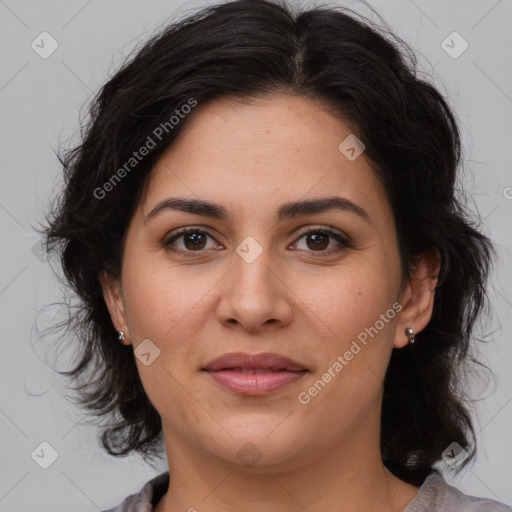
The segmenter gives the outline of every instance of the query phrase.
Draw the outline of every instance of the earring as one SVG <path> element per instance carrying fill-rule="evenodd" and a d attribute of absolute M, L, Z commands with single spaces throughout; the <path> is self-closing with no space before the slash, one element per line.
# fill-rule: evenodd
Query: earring
<path fill-rule="evenodd" d="M 405 333 L 408 338 L 410 343 L 414 343 L 415 341 L 414 336 L 414 332 L 412 328 L 410 327 L 409 327 L 405 329 Z"/>
<path fill-rule="evenodd" d="M 127 339 L 126 341 L 125 335 L 123 331 L 119 331 L 118 336 L 118 340 L 121 344 L 125 345 L 129 345 L 130 343 Z"/>

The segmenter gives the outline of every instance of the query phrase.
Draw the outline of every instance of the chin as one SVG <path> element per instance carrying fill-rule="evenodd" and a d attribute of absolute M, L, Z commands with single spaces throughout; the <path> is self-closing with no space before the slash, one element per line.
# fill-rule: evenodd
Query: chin
<path fill-rule="evenodd" d="M 239 421 L 236 426 L 232 423 L 222 423 L 231 436 L 227 434 L 216 442 L 213 451 L 217 457 L 224 459 L 230 463 L 246 467 L 248 471 L 261 472 L 268 471 L 270 467 L 274 468 L 286 469 L 296 457 L 300 449 L 299 442 L 304 440 L 299 430 L 295 431 L 285 424 L 287 420 L 283 421 L 283 417 L 276 418 L 275 421 L 265 421 L 252 418 L 252 423 L 249 414 L 242 425 Z"/>

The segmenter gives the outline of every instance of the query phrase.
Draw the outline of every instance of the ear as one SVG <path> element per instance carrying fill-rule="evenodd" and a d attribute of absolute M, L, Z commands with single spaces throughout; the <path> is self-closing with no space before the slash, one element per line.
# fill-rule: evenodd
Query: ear
<path fill-rule="evenodd" d="M 99 280 L 102 287 L 103 295 L 106 304 L 109 311 L 112 322 L 117 331 L 123 331 L 129 340 L 129 334 L 124 302 L 120 280 L 115 278 L 105 270 L 99 274 Z"/>
<path fill-rule="evenodd" d="M 399 302 L 403 307 L 396 325 L 395 341 L 393 346 L 396 348 L 402 348 L 407 345 L 409 341 L 405 333 L 406 328 L 411 327 L 416 335 L 425 328 L 431 319 L 433 309 L 435 292 L 441 265 L 441 256 L 437 248 L 433 248 L 432 250 L 425 253 L 418 258 L 412 268 L 410 274 L 410 278 L 403 290 Z"/>

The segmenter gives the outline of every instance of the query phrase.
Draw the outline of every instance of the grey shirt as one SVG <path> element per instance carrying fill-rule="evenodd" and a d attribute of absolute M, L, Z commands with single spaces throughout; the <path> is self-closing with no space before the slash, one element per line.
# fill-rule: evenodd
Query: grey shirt
<path fill-rule="evenodd" d="M 402 512 L 512 512 L 512 507 L 491 499 L 473 497 L 465 494 L 454 487 L 447 484 L 443 477 L 433 470 L 425 480 L 421 486 L 417 495 Z M 146 483 L 142 488 L 139 493 L 130 495 L 119 506 L 102 512 L 152 512 L 169 487 L 169 471 L 162 473 Z"/>

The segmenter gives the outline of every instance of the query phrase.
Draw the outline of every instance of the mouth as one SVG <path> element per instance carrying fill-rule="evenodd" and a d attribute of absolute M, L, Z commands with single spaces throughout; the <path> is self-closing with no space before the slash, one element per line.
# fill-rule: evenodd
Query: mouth
<path fill-rule="evenodd" d="M 211 377 L 214 382 L 233 393 L 243 396 L 258 396 L 274 392 L 298 382 L 309 370 L 303 365 L 287 357 L 271 353 L 254 354 L 234 353 L 228 353 L 211 361 L 201 369 Z"/>
<path fill-rule="evenodd" d="M 264 370 L 265 373 L 271 371 L 300 371 L 307 370 L 306 367 L 290 358 L 278 354 L 270 353 L 248 354 L 237 352 L 225 354 L 211 361 L 201 369 L 206 371 L 235 370 L 250 371 L 255 370 Z"/>

